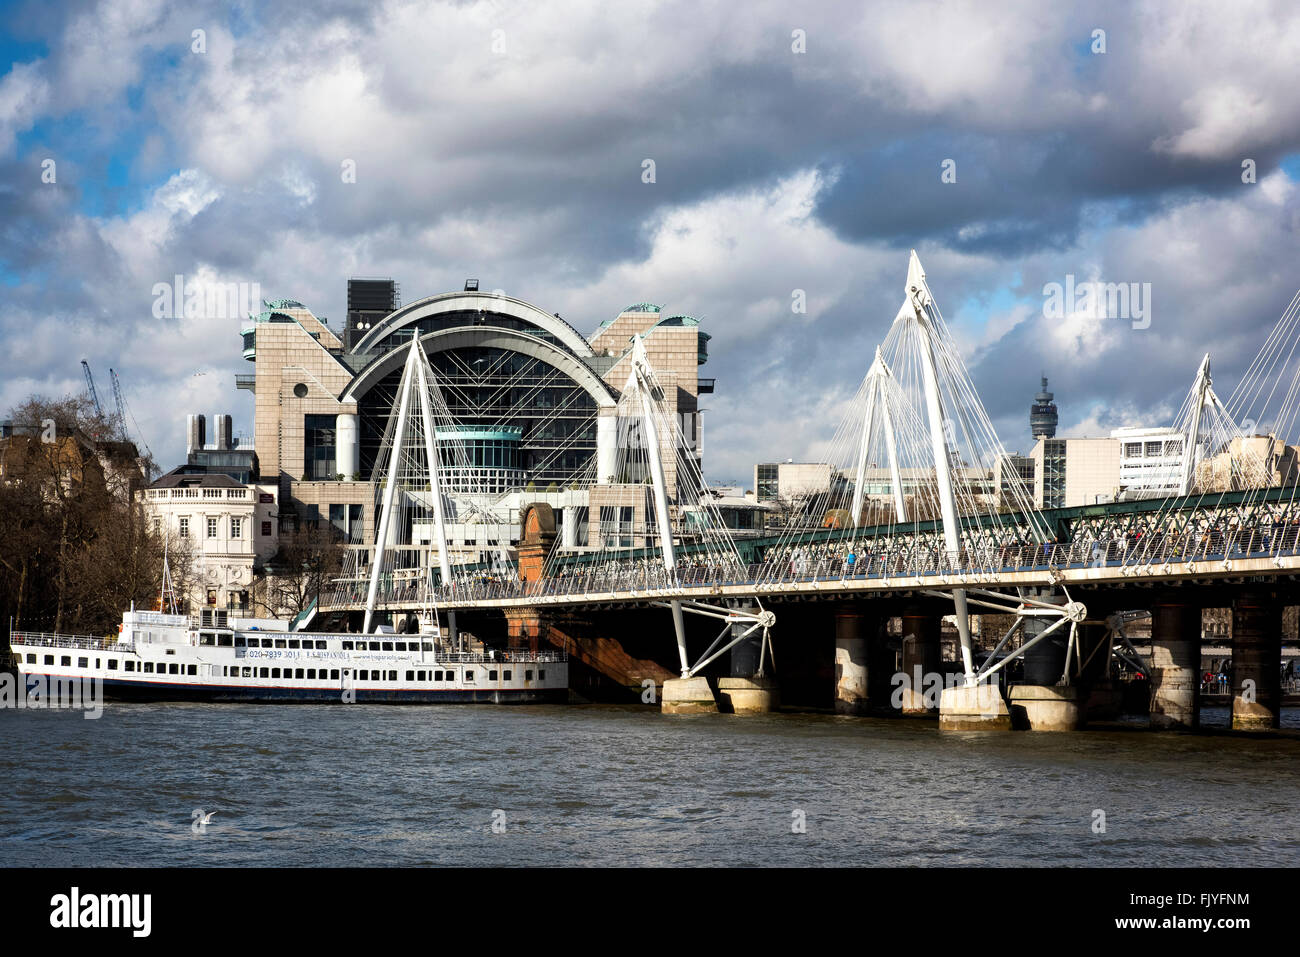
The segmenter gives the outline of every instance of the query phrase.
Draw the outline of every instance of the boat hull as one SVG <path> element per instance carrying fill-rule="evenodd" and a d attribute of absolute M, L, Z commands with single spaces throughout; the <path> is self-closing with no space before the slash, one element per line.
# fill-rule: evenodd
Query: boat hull
<path fill-rule="evenodd" d="M 562 704 L 568 701 L 568 687 L 511 689 L 495 688 L 354 688 L 346 702 L 340 688 L 312 688 L 280 686 L 246 686 L 215 684 L 157 682 L 114 679 L 102 679 L 102 695 L 106 701 L 308 704 L 340 704 L 344 703 L 409 705 L 416 704 Z M 39 682 L 67 681 L 72 676 L 23 671 L 29 689 Z"/>

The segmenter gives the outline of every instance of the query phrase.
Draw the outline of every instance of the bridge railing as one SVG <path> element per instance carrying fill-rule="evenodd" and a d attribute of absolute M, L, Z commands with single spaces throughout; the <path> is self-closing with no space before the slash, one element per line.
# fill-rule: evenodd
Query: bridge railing
<path fill-rule="evenodd" d="M 1140 571 L 1174 563 L 1295 555 L 1300 548 L 1300 521 L 1289 518 L 1289 510 L 1263 514 L 1251 524 L 1212 509 L 1200 509 L 1182 528 L 1126 529 L 1081 534 L 1070 542 L 1046 543 L 979 541 L 966 543 L 956 556 L 948 555 L 939 536 L 898 537 L 879 547 L 878 540 L 845 538 L 773 548 L 757 562 L 687 560 L 670 573 L 650 557 L 563 568 L 548 577 L 528 582 L 502 575 L 482 574 L 429 588 L 419 581 L 395 581 L 383 589 L 382 603 L 404 605 L 476 602 L 555 596 L 635 595 L 639 593 L 681 592 L 721 585 L 753 585 L 757 593 L 792 583 L 844 580 L 945 577 L 1091 567 L 1123 567 Z M 353 603 L 364 602 L 364 589 L 358 584 L 350 598 Z"/>

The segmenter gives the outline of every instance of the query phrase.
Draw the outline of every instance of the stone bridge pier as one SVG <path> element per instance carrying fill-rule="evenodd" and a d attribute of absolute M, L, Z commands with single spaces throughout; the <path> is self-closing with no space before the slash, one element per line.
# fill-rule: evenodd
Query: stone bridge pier
<path fill-rule="evenodd" d="M 1176 730 L 1196 730 L 1199 726 L 1201 643 L 1201 607 L 1180 596 L 1165 596 L 1151 605 L 1151 676 L 1150 724 L 1153 729 Z"/>
<path fill-rule="evenodd" d="M 1261 590 L 1239 593 L 1232 604 L 1232 729 L 1242 731 L 1262 731 L 1279 728 L 1281 697 L 1281 604 L 1273 592 Z"/>

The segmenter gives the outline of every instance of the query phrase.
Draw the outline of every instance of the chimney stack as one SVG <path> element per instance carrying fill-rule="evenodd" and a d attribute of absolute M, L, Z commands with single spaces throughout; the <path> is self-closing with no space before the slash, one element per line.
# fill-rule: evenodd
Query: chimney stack
<path fill-rule="evenodd" d="M 228 414 L 218 414 L 214 415 L 213 429 L 214 433 L 214 449 L 221 451 L 231 450 L 232 426 L 232 416 Z"/>
<path fill-rule="evenodd" d="M 201 450 L 205 447 L 206 437 L 206 421 L 203 414 L 190 414 L 187 418 L 187 454 Z"/>

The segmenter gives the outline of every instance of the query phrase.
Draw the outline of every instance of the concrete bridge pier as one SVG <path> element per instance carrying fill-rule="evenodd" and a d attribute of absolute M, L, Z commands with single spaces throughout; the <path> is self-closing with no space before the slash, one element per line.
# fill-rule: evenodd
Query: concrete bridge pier
<path fill-rule="evenodd" d="M 1234 695 L 1232 707 L 1232 730 L 1261 731 L 1279 727 L 1281 695 L 1280 678 L 1281 654 L 1281 605 L 1272 594 L 1260 591 L 1239 594 L 1234 600 L 1232 607 L 1232 679 Z"/>
<path fill-rule="evenodd" d="M 662 714 L 685 714 L 716 713 L 719 709 L 713 691 L 706 678 L 699 676 L 688 678 L 665 679 L 662 687 L 661 710 Z"/>
<path fill-rule="evenodd" d="M 853 605 L 846 605 L 837 610 L 835 620 L 835 710 L 837 714 L 854 715 L 866 715 L 870 704 L 869 684 L 868 637 L 870 625 Z"/>
<path fill-rule="evenodd" d="M 1184 601 L 1169 598 L 1153 604 L 1151 608 L 1151 641 L 1152 645 L 1150 723 L 1152 728 L 1171 730 L 1195 730 L 1199 724 L 1201 643 L 1201 609 Z"/>
<path fill-rule="evenodd" d="M 730 651 L 731 676 L 718 679 L 718 693 L 720 709 L 740 715 L 771 712 L 779 706 L 779 691 L 776 681 L 768 675 L 759 673 L 762 663 L 762 631 L 756 631 L 737 643 Z M 732 624 L 732 638 L 737 637 L 753 625 L 748 622 Z M 757 606 L 745 609 L 750 612 L 757 613 Z"/>
<path fill-rule="evenodd" d="M 1040 731 L 1073 731 L 1080 727 L 1082 712 L 1079 687 L 1075 684 L 1059 684 L 1066 670 L 1069 629 L 1068 622 L 1023 654 L 1024 681 L 1011 688 L 1008 697 L 1013 725 L 1023 730 Z M 1025 620 L 1023 639 L 1026 644 L 1047 630 L 1057 620 L 1045 617 L 1030 617 Z M 1037 595 L 1039 600 L 1064 603 L 1064 596 L 1051 593 Z"/>
<path fill-rule="evenodd" d="M 902 617 L 902 653 L 901 668 L 904 678 L 902 689 L 902 711 L 904 715 L 926 715 L 938 709 L 927 706 L 924 691 L 926 684 L 935 681 L 930 676 L 939 674 L 941 657 L 940 648 L 940 617 L 919 607 L 910 607 L 904 610 Z"/>

